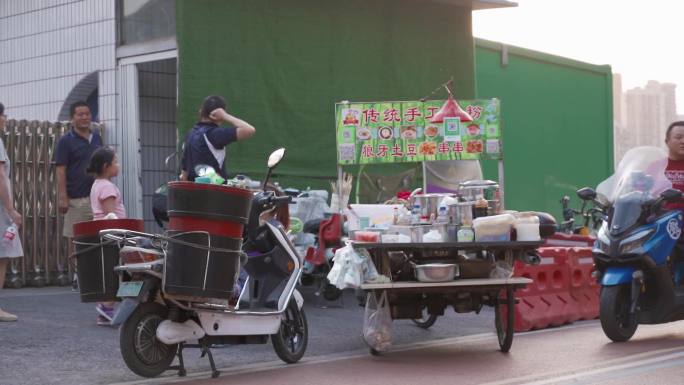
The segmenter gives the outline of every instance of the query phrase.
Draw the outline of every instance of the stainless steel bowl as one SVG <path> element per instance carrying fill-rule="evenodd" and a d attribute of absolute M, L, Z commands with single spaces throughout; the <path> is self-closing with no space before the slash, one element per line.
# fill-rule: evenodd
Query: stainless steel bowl
<path fill-rule="evenodd" d="M 454 280 L 459 275 L 458 265 L 454 264 L 447 264 L 434 263 L 430 264 L 415 265 L 415 272 L 417 280 L 421 282 L 445 282 Z"/>

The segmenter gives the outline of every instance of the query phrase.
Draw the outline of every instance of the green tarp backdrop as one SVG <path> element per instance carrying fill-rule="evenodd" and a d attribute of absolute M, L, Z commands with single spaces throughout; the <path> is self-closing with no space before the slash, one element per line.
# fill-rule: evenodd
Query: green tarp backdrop
<path fill-rule="evenodd" d="M 417 100 L 453 76 L 455 96 L 459 98 L 473 98 L 475 93 L 473 45 L 470 10 L 432 1 L 400 0 L 352 0 L 341 2 L 313 0 L 177 0 L 177 35 L 179 54 L 179 129 L 182 138 L 197 119 L 197 111 L 203 97 L 210 94 L 225 95 L 230 112 L 254 125 L 258 132 L 253 139 L 228 147 L 228 172 L 240 172 L 258 176 L 264 172 L 266 157 L 274 149 L 283 145 L 289 151 L 277 171 L 282 182 L 316 178 L 334 178 L 336 174 L 335 128 L 335 103 L 344 100 L 366 101 L 381 100 Z M 443 92 L 436 96 L 442 99 L 447 95 Z"/>
<path fill-rule="evenodd" d="M 577 189 L 586 186 L 595 186 L 613 172 L 612 74 L 610 66 L 593 65 L 526 49 L 510 46 L 503 49 L 501 44 L 476 38 L 476 58 L 477 92 L 479 98 L 499 98 L 501 102 L 505 155 L 506 207 L 518 210 L 544 210 L 561 219 L 561 206 L 559 202 L 563 195 L 570 195 L 572 207 L 579 208 L 580 202 L 575 193 Z M 496 178 L 496 165 L 486 161 L 484 170 L 486 177 Z"/>

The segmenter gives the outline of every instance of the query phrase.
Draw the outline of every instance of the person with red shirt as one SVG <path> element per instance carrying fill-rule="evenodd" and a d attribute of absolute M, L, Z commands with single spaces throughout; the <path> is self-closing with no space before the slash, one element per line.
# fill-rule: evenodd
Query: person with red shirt
<path fill-rule="evenodd" d="M 671 181 L 672 187 L 684 192 L 684 121 L 676 121 L 670 124 L 666 132 L 666 137 L 665 141 L 668 148 L 668 163 L 665 172 L 666 177 Z M 678 209 L 684 211 L 684 199 L 667 205 L 667 209 Z"/>

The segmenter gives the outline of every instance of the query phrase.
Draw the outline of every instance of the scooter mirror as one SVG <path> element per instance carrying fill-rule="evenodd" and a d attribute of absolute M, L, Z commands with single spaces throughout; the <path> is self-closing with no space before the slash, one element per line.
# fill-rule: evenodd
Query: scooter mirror
<path fill-rule="evenodd" d="M 671 189 L 667 189 L 661 193 L 661 198 L 666 201 L 670 202 L 671 201 L 675 201 L 681 199 L 683 194 L 681 191 L 676 189 L 670 188 Z"/>
<path fill-rule="evenodd" d="M 592 200 L 596 199 L 597 195 L 597 193 L 592 189 L 588 187 L 584 187 L 586 188 L 579 189 L 577 192 L 578 197 L 583 200 L 587 201 L 588 200 Z"/>
<path fill-rule="evenodd" d="M 285 152 L 285 148 L 279 148 L 270 154 L 270 155 L 267 162 L 268 168 L 273 168 L 281 161 L 284 156 Z"/>

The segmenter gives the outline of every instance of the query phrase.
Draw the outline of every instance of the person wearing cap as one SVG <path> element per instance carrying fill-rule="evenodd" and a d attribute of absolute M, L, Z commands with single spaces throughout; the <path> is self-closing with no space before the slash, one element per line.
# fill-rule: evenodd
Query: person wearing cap
<path fill-rule="evenodd" d="M 196 165 L 210 165 L 221 177 L 226 178 L 225 164 L 226 160 L 226 147 L 231 143 L 252 137 L 256 131 L 252 125 L 226 112 L 226 102 L 222 96 L 212 95 L 205 98 L 200 109 L 200 119 L 187 135 L 181 164 L 182 166 L 180 180 L 194 181 L 197 176 L 195 169 Z M 229 127 L 220 127 L 224 122 Z"/>

